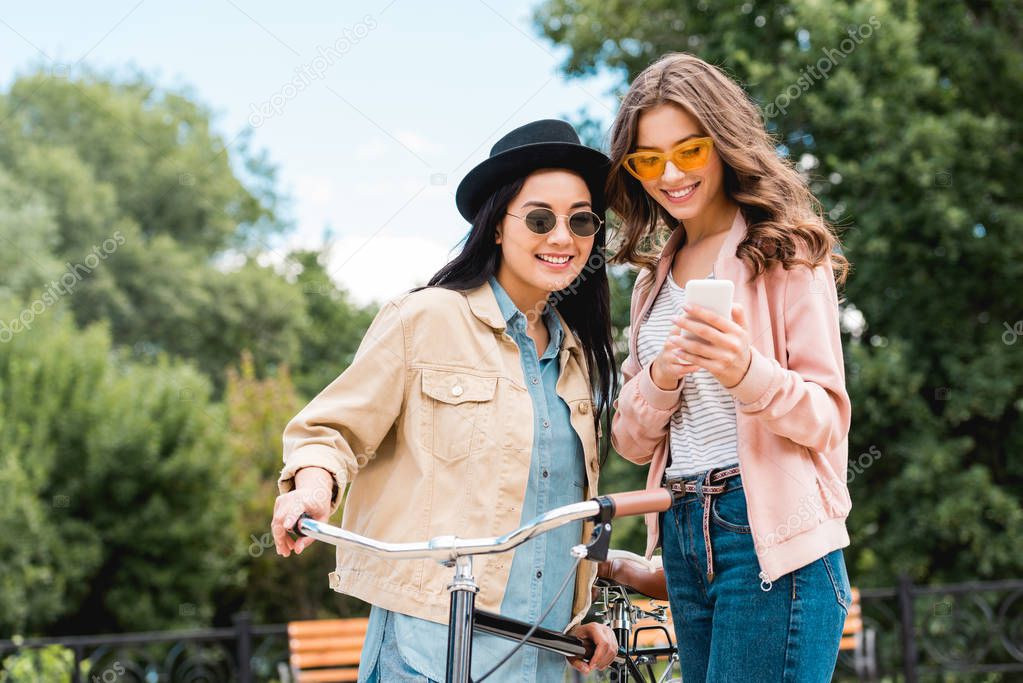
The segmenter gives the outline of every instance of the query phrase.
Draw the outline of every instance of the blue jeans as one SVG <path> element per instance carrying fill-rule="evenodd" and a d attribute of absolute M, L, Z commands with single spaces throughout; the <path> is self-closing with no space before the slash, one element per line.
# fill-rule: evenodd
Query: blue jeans
<path fill-rule="evenodd" d="M 766 591 L 762 589 L 740 475 L 724 480 L 725 491 L 712 497 L 709 529 L 714 571 L 713 581 L 707 581 L 707 557 L 703 526 L 704 497 L 689 492 L 661 516 L 663 559 L 682 672 L 685 683 L 823 683 L 832 680 L 842 631 L 852 595 L 842 550 L 838 548 L 811 563 L 777 579 Z M 703 478 L 703 473 L 687 479 Z"/>

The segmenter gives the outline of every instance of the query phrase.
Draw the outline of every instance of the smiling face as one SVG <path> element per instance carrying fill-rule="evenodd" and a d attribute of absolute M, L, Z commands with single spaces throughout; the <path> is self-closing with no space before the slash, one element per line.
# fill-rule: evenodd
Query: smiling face
<path fill-rule="evenodd" d="M 716 150 L 712 147 L 705 167 L 686 172 L 680 170 L 669 159 L 661 176 L 651 180 L 641 181 L 643 188 L 675 219 L 685 221 L 699 217 L 709 208 L 719 206 L 726 198 L 723 188 L 724 166 Z M 706 137 L 707 133 L 693 116 L 683 108 L 672 103 L 658 105 L 641 114 L 637 123 L 636 151 L 652 150 L 659 152 L 668 152 L 684 140 Z"/>
<path fill-rule="evenodd" d="M 509 202 L 506 214 L 498 225 L 496 242 L 500 245 L 502 256 L 497 275 L 498 281 L 516 303 L 546 299 L 550 293 L 568 287 L 583 270 L 593 247 L 595 236 L 579 237 L 569 229 L 567 216 L 579 211 L 592 211 L 591 196 L 587 186 L 581 177 L 569 171 L 557 169 L 538 170 L 527 177 L 520 192 Z M 548 208 L 559 216 L 555 228 L 546 234 L 538 234 L 529 229 L 521 218 L 535 208 Z"/>

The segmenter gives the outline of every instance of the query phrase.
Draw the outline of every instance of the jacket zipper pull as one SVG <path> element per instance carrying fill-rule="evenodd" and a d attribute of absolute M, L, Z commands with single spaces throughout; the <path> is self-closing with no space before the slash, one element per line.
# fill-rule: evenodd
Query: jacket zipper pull
<path fill-rule="evenodd" d="M 771 590 L 773 583 L 769 580 L 767 575 L 765 571 L 761 571 L 759 574 L 759 578 L 761 579 L 761 591 L 767 592 Z"/>

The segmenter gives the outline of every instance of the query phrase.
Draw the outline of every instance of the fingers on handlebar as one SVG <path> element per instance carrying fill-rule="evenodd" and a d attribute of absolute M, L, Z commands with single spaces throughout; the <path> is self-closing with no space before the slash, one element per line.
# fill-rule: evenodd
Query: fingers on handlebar
<path fill-rule="evenodd" d="M 673 502 L 672 494 L 664 488 L 651 489 L 610 494 L 606 496 L 614 503 L 615 518 L 626 516 L 660 512 L 668 510 Z"/>
<path fill-rule="evenodd" d="M 301 529 L 302 521 L 306 519 L 313 519 L 308 513 L 303 512 L 295 522 L 293 526 L 287 531 L 297 537 L 304 537 L 305 535 Z"/>

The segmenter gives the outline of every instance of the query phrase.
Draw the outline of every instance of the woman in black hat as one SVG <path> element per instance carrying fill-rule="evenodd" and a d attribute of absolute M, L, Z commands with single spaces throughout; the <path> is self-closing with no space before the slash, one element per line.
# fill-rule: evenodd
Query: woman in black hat
<path fill-rule="evenodd" d="M 596 496 L 599 426 L 616 391 L 605 257 L 604 188 L 609 166 L 607 156 L 580 144 L 574 128 L 562 121 L 542 120 L 517 128 L 496 143 L 487 159 L 467 174 L 455 194 L 459 212 L 473 225 L 460 254 L 433 276 L 428 285 L 383 306 L 351 366 L 292 420 L 285 431 L 285 462 L 273 524 L 278 553 L 301 552 L 311 539 L 292 540 L 286 533 L 302 512 L 326 521 L 348 488 L 342 526 L 356 533 L 397 543 L 441 535 L 490 536 L 504 533 L 552 508 Z M 339 550 L 331 586 L 374 605 L 360 665 L 360 681 L 429 681 L 444 679 L 449 570 L 430 561 L 389 562 Z M 571 661 L 580 672 L 608 666 L 618 648 L 611 630 L 600 624 L 579 624 L 588 607 L 594 566 L 585 562 L 562 595 L 557 591 L 576 568 L 568 549 L 589 539 L 580 522 L 549 532 L 519 547 L 513 554 L 477 557 L 474 568 L 480 587 L 476 607 L 534 623 L 553 604 L 542 625 L 592 640 L 597 647 L 590 662 Z M 487 680 L 514 681 L 561 681 L 566 661 L 555 654 L 526 647 Z M 494 636 L 476 635 L 473 647 L 473 678 L 490 669 L 512 646 Z"/>

